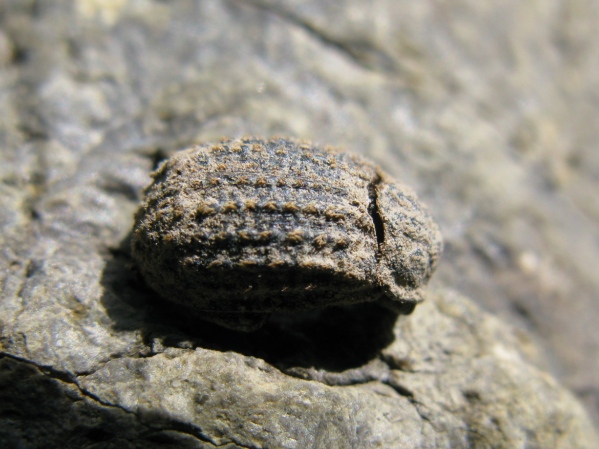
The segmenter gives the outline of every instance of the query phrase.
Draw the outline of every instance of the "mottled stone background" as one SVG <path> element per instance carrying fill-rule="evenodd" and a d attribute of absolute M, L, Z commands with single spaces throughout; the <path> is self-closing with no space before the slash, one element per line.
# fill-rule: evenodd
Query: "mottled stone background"
<path fill-rule="evenodd" d="M 346 447 L 329 441 L 349 441 L 344 427 L 351 420 L 371 422 L 352 413 L 338 418 L 340 424 L 301 438 L 292 432 L 306 423 L 271 431 L 271 436 L 289 433 L 291 440 L 268 440 L 266 436 L 233 437 L 235 425 L 243 427 L 250 418 L 198 416 L 142 396 L 142 380 L 159 382 L 174 368 L 167 361 L 199 357 L 193 364 L 237 367 L 225 376 L 250 376 L 240 366 L 247 363 L 260 382 L 292 389 L 316 388 L 313 383 L 282 374 L 295 363 L 230 344 L 233 337 L 190 337 L 170 320 L 163 330 L 160 315 L 151 311 L 145 300 L 152 295 L 136 282 L 128 267 L 127 235 L 143 188 L 154 165 L 178 148 L 224 136 L 284 134 L 339 146 L 368 155 L 416 191 L 440 223 L 447 248 L 430 290 L 436 292 L 414 321 L 457 301 L 460 318 L 470 307 L 455 292 L 465 295 L 515 329 L 488 334 L 507 339 L 506 345 L 531 355 L 527 362 L 549 372 L 580 399 L 599 426 L 599 3 L 593 0 L 506 0 L 501 2 L 376 0 L 0 0 L 0 363 L 19 365 L 2 379 L 30 379 L 45 396 L 76 397 L 78 404 L 95 403 L 90 421 L 100 423 L 85 441 L 108 442 L 111 431 L 136 437 L 138 406 L 157 407 L 168 416 L 171 432 L 190 435 L 190 447 Z M 330 411 L 348 402 L 382 408 L 367 392 L 324 394 L 321 410 Z M 461 433 L 447 440 L 406 440 L 406 447 L 468 447 Z M 385 388 L 398 370 L 408 372 L 402 362 L 373 369 Z M 440 422 L 450 430 L 477 421 L 446 412 Z M 9 407 L 0 416 L 10 427 L 36 409 L 17 412 Z M 201 406 L 209 372 L 190 389 Z M 377 447 L 369 434 L 355 433 L 354 447 Z M 464 393 L 472 418 L 472 404 L 486 403 L 479 393 Z M 414 339 L 441 338 L 444 331 L 415 331 Z M 494 319 L 477 311 L 468 326 Z M 112 429 L 110 406 L 124 415 Z M 463 360 L 476 359 L 482 353 L 470 350 L 460 353 Z M 526 379 L 528 370 L 519 366 L 511 378 Z M 36 398 L 30 386 L 12 390 Z M 211 430 L 197 430 L 189 422 L 205 422 Z M 537 441 L 538 447 L 577 447 Z M 307 372 L 302 375 L 322 380 L 322 373 Z M 355 360 L 331 371 L 361 365 Z M 424 345 L 434 358 L 435 341 Z M 395 344 L 406 328 L 395 328 Z M 207 432 L 203 446 L 192 446 Z M 473 448 L 495 440 L 476 440 Z M 398 358 L 393 349 L 383 360 Z"/>

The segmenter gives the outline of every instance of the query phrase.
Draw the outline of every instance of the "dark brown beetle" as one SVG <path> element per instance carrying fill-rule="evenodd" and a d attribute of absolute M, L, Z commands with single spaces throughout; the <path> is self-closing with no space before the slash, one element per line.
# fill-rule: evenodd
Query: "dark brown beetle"
<path fill-rule="evenodd" d="M 321 148 L 306 142 L 277 138 L 272 139 L 245 138 L 199 146 L 176 153 L 153 173 L 154 182 L 147 189 L 145 199 L 136 216 L 132 244 L 132 253 L 147 283 L 164 298 L 194 311 L 203 318 L 234 329 L 251 330 L 261 326 L 271 313 L 290 312 L 370 301 L 378 301 L 400 313 L 409 314 L 423 297 L 422 286 L 428 281 L 440 256 L 442 241 L 438 227 L 410 190 L 395 183 L 376 166 L 362 157 L 327 147 Z"/>

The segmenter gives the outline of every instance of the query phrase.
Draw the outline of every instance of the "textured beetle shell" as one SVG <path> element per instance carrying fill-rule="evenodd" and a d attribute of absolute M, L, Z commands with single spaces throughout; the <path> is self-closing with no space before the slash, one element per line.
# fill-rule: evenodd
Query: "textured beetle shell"
<path fill-rule="evenodd" d="M 401 313 L 410 313 L 422 297 L 422 288 L 435 268 L 442 246 L 439 229 L 411 191 L 394 183 L 374 165 L 362 157 L 293 140 L 244 138 L 211 145 L 203 145 L 179 152 L 161 165 L 152 175 L 154 179 L 136 216 L 132 242 L 132 253 L 147 283 L 163 297 L 198 312 L 205 318 L 235 328 L 247 330 L 259 326 L 269 314 L 378 300 Z"/>

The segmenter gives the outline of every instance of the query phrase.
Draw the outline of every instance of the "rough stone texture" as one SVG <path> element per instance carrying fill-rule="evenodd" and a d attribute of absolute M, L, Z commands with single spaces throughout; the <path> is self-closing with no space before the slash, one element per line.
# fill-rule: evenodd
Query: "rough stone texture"
<path fill-rule="evenodd" d="M 156 335 L 144 335 L 153 347 L 145 346 L 141 338 L 129 349 L 138 353 L 122 354 L 98 363 L 91 373 L 74 373 L 74 364 L 58 359 L 54 365 L 62 364 L 60 371 L 12 356 L 0 358 L 0 441 L 19 447 L 112 447 L 349 448 L 512 448 L 516 447 L 561 448 L 595 448 L 597 440 L 586 414 L 571 394 L 531 363 L 538 355 L 526 336 L 505 328 L 505 324 L 485 314 L 467 300 L 448 291 L 432 296 L 410 317 L 396 323 L 385 310 L 369 303 L 342 316 L 342 325 L 332 323 L 335 313 L 298 323 L 280 323 L 250 337 L 216 329 L 191 336 L 178 333 L 177 320 L 165 320 L 164 313 L 149 313 L 134 324 Z M 349 323 L 356 327 L 379 324 L 378 332 L 392 332 L 391 343 L 379 341 L 380 346 L 356 345 L 358 339 Z M 377 355 L 366 362 L 358 359 L 377 349 Z M 319 350 L 305 346 L 308 335 Z M 331 327 L 324 336 L 314 330 Z"/>
<path fill-rule="evenodd" d="M 146 282 L 165 299 L 179 304 L 202 317 L 239 330 L 253 330 L 260 327 L 273 312 L 293 312 L 373 301 L 381 303 L 398 313 L 409 314 L 424 297 L 423 287 L 432 275 L 442 251 L 442 241 L 438 227 L 410 189 L 399 184 L 365 158 L 335 149 L 282 138 L 262 139 L 246 137 L 202 145 L 175 153 L 152 174 L 153 180 L 137 213 L 132 234 L 132 255 Z"/>
<path fill-rule="evenodd" d="M 1 436 L 9 447 L 213 447 L 218 441 L 230 447 L 328 447 L 377 447 L 493 447 L 513 447 L 526 438 L 527 447 L 599 447 L 596 437 L 576 402 L 543 371 L 548 369 L 583 399 L 599 423 L 599 334 L 596 330 L 599 247 L 597 243 L 599 155 L 596 120 L 599 62 L 598 7 L 590 0 L 476 2 L 344 1 L 66 1 L 0 0 L 0 352 Z M 440 291 L 404 322 L 371 309 L 335 310 L 294 322 L 281 317 L 249 340 L 208 327 L 195 331 L 184 318 L 151 302 L 152 295 L 128 270 L 127 236 L 150 171 L 166 156 L 193 143 L 244 134 L 297 136 L 367 154 L 399 179 L 414 187 L 439 221 L 446 240 L 446 253 L 432 282 Z M 446 285 L 465 293 L 522 330 L 514 331 L 439 287 Z M 524 330 L 544 351 L 531 359 L 520 352 Z"/>

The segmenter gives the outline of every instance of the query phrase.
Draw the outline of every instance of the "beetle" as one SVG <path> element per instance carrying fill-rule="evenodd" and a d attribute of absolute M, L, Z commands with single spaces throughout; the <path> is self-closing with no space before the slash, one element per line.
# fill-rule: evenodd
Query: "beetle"
<path fill-rule="evenodd" d="M 147 283 L 162 297 L 205 319 L 235 330 L 249 331 L 259 328 L 271 314 L 375 301 L 401 314 L 409 314 L 423 298 L 423 288 L 437 265 L 443 246 L 440 231 L 429 213 L 410 189 L 395 182 L 372 162 L 361 156 L 299 140 L 280 138 L 265 139 L 246 137 L 201 145 L 178 152 L 159 166 L 136 214 L 132 238 L 132 255 Z"/>

